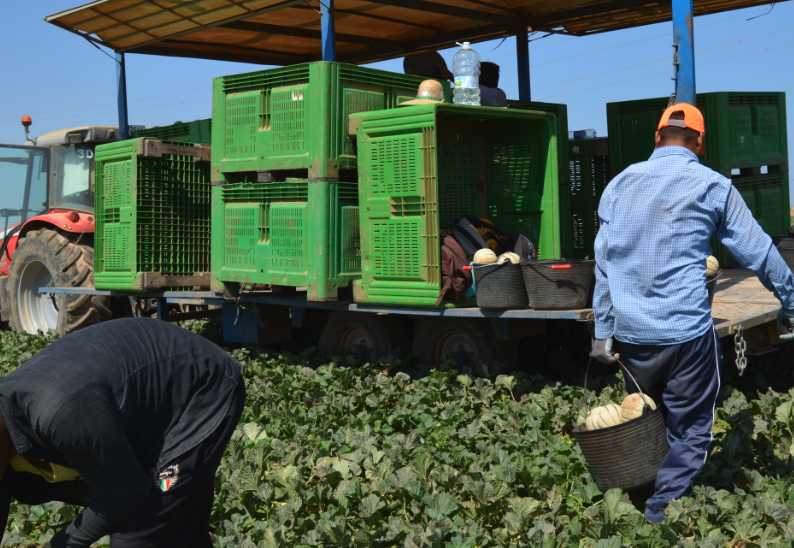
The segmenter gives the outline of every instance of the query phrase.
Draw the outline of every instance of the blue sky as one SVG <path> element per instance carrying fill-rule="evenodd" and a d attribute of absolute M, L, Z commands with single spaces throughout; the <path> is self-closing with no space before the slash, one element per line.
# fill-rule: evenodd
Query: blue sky
<path fill-rule="evenodd" d="M 114 61 L 86 41 L 43 21 L 44 16 L 81 4 L 81 0 L 6 1 L 0 27 L 0 143 L 22 143 L 24 135 L 19 119 L 25 114 L 33 117 L 32 135 L 63 128 L 91 124 L 117 125 Z M 607 134 L 605 103 L 669 95 L 672 90 L 672 23 L 665 23 L 581 38 L 550 36 L 530 43 L 532 99 L 569 104 L 570 129 L 594 128 L 601 137 Z M 769 6 L 765 6 L 695 18 L 695 37 L 698 91 L 786 91 L 789 97 L 788 120 L 790 143 L 794 137 L 794 2 L 781 2 L 769 14 Z M 254 65 L 130 54 L 128 58 L 128 94 L 131 125 L 160 125 L 211 117 L 211 81 L 212 77 L 262 69 Z M 475 45 L 483 59 L 500 63 L 502 70 L 501 88 L 511 97 L 517 98 L 514 39 L 510 38 L 500 45 L 498 41 Z M 402 71 L 401 59 L 374 64 L 382 69 Z M 440 52 L 450 63 L 456 48 Z"/>

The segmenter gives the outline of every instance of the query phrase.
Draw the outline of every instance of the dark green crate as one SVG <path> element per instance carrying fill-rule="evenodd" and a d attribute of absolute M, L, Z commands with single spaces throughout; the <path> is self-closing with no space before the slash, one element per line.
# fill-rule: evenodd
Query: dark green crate
<path fill-rule="evenodd" d="M 362 279 L 353 286 L 356 303 L 377 305 L 434 307 L 441 287 L 440 237 L 453 228 L 457 218 L 466 214 L 487 218 L 507 232 L 520 232 L 534 242 L 541 258 L 560 258 L 560 220 L 556 119 L 553 114 L 531 111 L 438 104 L 431 104 L 351 115 L 351 133 L 356 135 L 359 155 L 359 184 L 361 220 Z"/>
<path fill-rule="evenodd" d="M 354 144 L 347 132 L 347 118 L 353 113 L 391 108 L 416 96 L 416 91 L 424 78 L 339 63 L 316 62 L 250 73 L 215 78 L 213 88 L 213 122 L 216 128 L 213 141 L 213 174 L 265 171 L 297 171 L 313 180 L 320 178 L 338 178 L 340 170 L 356 169 L 357 159 Z M 449 101 L 449 82 L 443 82 L 445 97 Z"/>
<path fill-rule="evenodd" d="M 332 301 L 337 299 L 339 289 L 350 286 L 351 281 L 360 277 L 361 266 L 357 183 L 320 181 L 311 182 L 305 179 L 288 178 L 285 182 L 269 183 L 244 182 L 213 187 L 213 277 L 219 285 L 240 284 L 264 284 L 307 288 L 308 300 Z"/>
<path fill-rule="evenodd" d="M 575 259 L 594 258 L 594 242 L 599 228 L 598 209 L 601 195 L 609 180 L 609 141 L 605 138 L 568 141 L 568 154 L 570 170 L 570 218 L 572 230 L 572 253 L 570 257 Z"/>
<path fill-rule="evenodd" d="M 151 137 L 170 142 L 193 143 L 195 144 L 200 143 L 207 144 L 211 144 L 211 135 L 212 119 L 205 119 L 186 123 L 177 123 L 167 126 L 148 128 L 132 132 L 131 138 Z"/>
<path fill-rule="evenodd" d="M 210 156 L 209 147 L 165 143 L 153 138 L 140 138 L 97 146 L 95 153 L 96 196 L 95 269 L 94 282 L 96 289 L 138 291 L 144 289 L 145 273 L 155 273 L 167 276 L 189 276 L 210 271 Z"/>
<path fill-rule="evenodd" d="M 788 172 L 785 92 L 718 92 L 697 94 L 697 106 L 702 111 L 706 124 L 704 141 L 706 154 L 700 157 L 701 163 L 728 177 L 732 176 L 732 170 L 749 170 L 763 166 L 774 166 L 774 171 Z M 658 98 L 607 104 L 608 133 L 611 145 L 610 161 L 613 177 L 632 164 L 648 160 L 655 147 L 654 138 L 662 112 L 668 107 L 669 98 Z"/>
<path fill-rule="evenodd" d="M 755 177 L 734 178 L 732 182 L 740 193 L 744 201 L 763 230 L 771 236 L 788 236 L 788 230 L 791 225 L 789 202 L 789 174 L 768 174 Z M 735 262 L 727 249 L 714 237 L 711 242 L 713 253 L 724 266 L 733 266 Z"/>
<path fill-rule="evenodd" d="M 568 137 L 569 131 L 567 105 L 563 104 L 513 100 L 508 99 L 508 108 L 512 109 L 529 110 L 555 114 L 557 126 L 556 130 L 559 145 L 558 150 L 560 188 L 560 216 L 561 250 L 562 256 L 569 258 L 575 256 L 574 237 L 569 220 L 571 213 L 571 205 L 568 201 L 569 191 L 568 185 L 572 182 L 567 148 L 562 145 Z"/>

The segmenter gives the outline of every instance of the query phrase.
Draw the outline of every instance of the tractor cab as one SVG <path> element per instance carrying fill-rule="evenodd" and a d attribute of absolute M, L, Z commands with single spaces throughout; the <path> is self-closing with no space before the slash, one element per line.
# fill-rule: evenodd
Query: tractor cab
<path fill-rule="evenodd" d="M 41 148 L 50 149 L 50 159 L 48 205 L 49 210 L 73 210 L 89 213 L 94 212 L 94 176 L 93 172 L 95 147 L 99 144 L 118 140 L 118 128 L 106 126 L 86 126 L 47 133 L 26 143 Z"/>
<path fill-rule="evenodd" d="M 92 297 L 86 304 L 65 302 L 58 303 L 54 297 L 40 294 L 38 288 L 67 282 L 76 287 L 93 287 L 94 150 L 97 145 L 118 140 L 118 128 L 106 126 L 85 126 L 52 132 L 27 140 L 24 145 L 0 145 L 0 320 L 9 321 L 14 330 L 34 333 L 51 329 L 63 333 L 97 322 L 107 316 L 106 305 L 99 297 Z M 25 116 L 22 121 L 27 135 L 31 120 Z"/>

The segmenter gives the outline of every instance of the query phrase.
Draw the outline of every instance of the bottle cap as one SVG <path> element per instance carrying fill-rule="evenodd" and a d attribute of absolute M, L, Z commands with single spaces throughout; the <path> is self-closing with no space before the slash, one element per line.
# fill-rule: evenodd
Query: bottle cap
<path fill-rule="evenodd" d="M 464 49 L 472 49 L 470 46 L 470 42 L 456 43 L 457 45 L 462 47 Z"/>

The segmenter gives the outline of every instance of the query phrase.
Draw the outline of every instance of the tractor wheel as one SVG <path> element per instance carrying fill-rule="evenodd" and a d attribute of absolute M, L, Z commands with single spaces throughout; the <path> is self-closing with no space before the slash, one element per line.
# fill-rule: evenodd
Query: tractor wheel
<path fill-rule="evenodd" d="M 348 312 L 334 312 L 328 316 L 320 337 L 319 346 L 321 350 L 332 352 L 348 349 L 359 355 L 361 359 L 370 362 L 375 362 L 393 350 L 400 348 L 406 353 L 410 350 L 410 342 L 404 326 L 398 318 L 378 316 L 371 314 Z"/>
<path fill-rule="evenodd" d="M 435 369 L 440 366 L 444 358 L 448 358 L 457 363 L 458 367 L 474 367 L 481 362 L 491 365 L 500 362 L 513 366 L 516 360 L 517 343 L 513 341 L 499 341 L 487 320 L 436 317 L 424 321 L 417 326 L 417 334 L 414 340 L 413 353 Z"/>
<path fill-rule="evenodd" d="M 111 318 L 110 298 L 90 295 L 47 295 L 39 292 L 40 287 L 93 287 L 94 250 L 91 246 L 75 243 L 57 231 L 45 228 L 41 228 L 20 238 L 10 267 L 7 288 L 11 328 L 15 331 L 33 333 L 53 330 L 61 334 L 66 334 Z"/>

